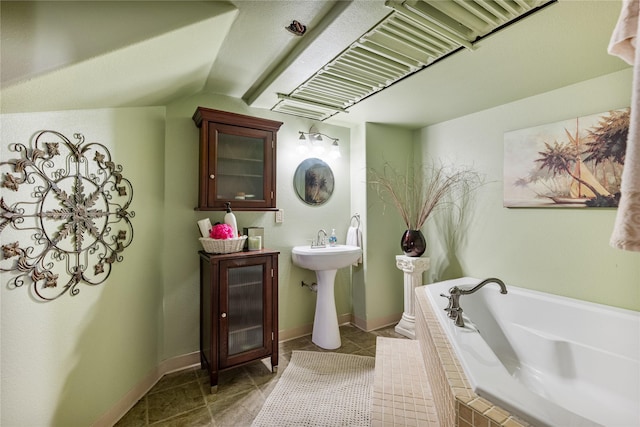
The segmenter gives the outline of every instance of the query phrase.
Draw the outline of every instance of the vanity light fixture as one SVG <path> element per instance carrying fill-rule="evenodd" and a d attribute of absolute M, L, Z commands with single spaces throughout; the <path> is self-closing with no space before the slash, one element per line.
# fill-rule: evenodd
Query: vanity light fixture
<path fill-rule="evenodd" d="M 299 153 L 304 154 L 310 151 L 313 151 L 314 155 L 322 155 L 326 150 L 326 145 L 323 138 L 324 137 L 331 141 L 329 148 L 329 157 L 333 158 L 337 158 L 341 157 L 338 141 L 338 138 L 334 138 L 319 132 L 315 126 L 312 126 L 308 132 L 299 131 L 299 141 L 297 149 Z"/>

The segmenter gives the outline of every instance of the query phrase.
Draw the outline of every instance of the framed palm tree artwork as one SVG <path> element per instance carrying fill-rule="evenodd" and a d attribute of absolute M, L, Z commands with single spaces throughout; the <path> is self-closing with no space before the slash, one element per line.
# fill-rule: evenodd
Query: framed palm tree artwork
<path fill-rule="evenodd" d="M 506 132 L 504 136 L 504 207 L 565 207 L 580 208 L 603 207 L 617 207 L 620 195 L 620 181 L 626 149 L 630 108 L 625 108 L 534 127 Z"/>

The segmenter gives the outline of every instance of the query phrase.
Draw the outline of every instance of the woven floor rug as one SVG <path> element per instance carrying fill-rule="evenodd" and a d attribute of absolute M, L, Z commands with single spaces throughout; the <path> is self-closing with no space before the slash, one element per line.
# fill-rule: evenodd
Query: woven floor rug
<path fill-rule="evenodd" d="M 375 358 L 371 357 L 327 352 L 294 351 L 288 365 L 252 425 L 256 427 L 315 426 L 370 426 L 371 399 L 374 379 L 374 370 Z"/>

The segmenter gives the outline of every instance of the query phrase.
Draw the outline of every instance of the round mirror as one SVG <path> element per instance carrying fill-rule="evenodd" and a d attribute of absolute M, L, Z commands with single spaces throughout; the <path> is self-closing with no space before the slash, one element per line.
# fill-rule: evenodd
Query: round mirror
<path fill-rule="evenodd" d="M 310 205 L 322 205 L 329 199 L 333 192 L 334 188 L 334 175 L 329 165 L 320 159 L 314 158 L 309 158 L 300 163 L 295 172 L 293 182 L 296 193 L 303 202 Z"/>

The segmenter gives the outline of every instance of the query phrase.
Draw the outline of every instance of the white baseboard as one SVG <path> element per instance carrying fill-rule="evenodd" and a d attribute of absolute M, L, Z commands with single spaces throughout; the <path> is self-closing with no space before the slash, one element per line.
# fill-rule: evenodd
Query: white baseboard
<path fill-rule="evenodd" d="M 196 366 L 200 365 L 200 352 L 193 352 L 168 359 L 163 361 L 155 368 L 150 371 L 145 378 L 144 378 L 94 423 L 91 425 L 94 427 L 108 427 L 112 426 L 130 410 L 164 375 Z"/>

